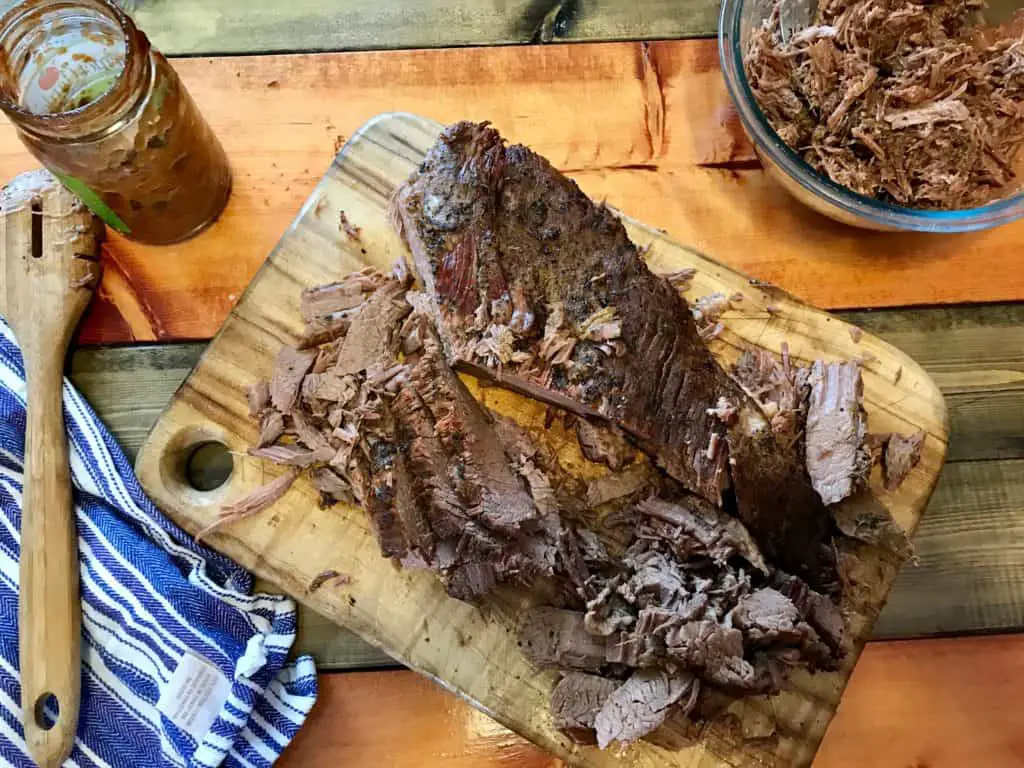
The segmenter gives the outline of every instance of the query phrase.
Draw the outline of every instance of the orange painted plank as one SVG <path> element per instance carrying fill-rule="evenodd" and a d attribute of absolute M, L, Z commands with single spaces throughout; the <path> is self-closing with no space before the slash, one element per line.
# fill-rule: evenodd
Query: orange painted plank
<path fill-rule="evenodd" d="M 617 43 L 175 60 L 175 65 L 226 147 L 235 172 L 235 194 L 225 216 L 212 230 L 187 244 L 159 248 L 138 246 L 116 238 L 108 246 L 108 273 L 81 339 L 88 342 L 210 337 L 332 159 L 338 142 L 375 114 L 389 109 L 417 112 L 439 120 L 490 119 L 512 139 L 528 143 L 578 179 L 586 191 L 753 276 L 779 284 L 816 305 L 832 308 L 1024 299 L 1024 262 L 1010 257 L 1024 240 L 1024 222 L 987 233 L 951 237 L 878 235 L 836 225 L 802 209 L 758 170 L 714 167 L 735 160 L 747 168 L 754 157 L 723 91 L 714 40 L 693 40 L 652 43 Z M 6 121 L 0 127 L 0 179 L 34 165 Z"/>
<path fill-rule="evenodd" d="M 813 768 L 847 768 L 854 765 L 875 768 L 1012 768 L 1024 765 L 1024 735 L 1020 715 L 1020 692 L 1024 685 L 1024 636 L 1002 636 L 871 643 L 863 654 Z M 282 768 L 334 768 L 338 766 L 373 766 L 377 768 L 554 768 L 562 764 L 424 678 L 408 671 L 322 674 L 320 699 L 308 722 L 279 763 Z"/>

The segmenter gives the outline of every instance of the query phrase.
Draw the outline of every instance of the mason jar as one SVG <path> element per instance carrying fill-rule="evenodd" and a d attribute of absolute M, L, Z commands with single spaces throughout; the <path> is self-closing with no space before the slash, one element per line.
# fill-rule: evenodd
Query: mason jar
<path fill-rule="evenodd" d="M 167 244 L 187 239 L 207 227 L 223 210 L 230 194 L 231 176 L 225 152 L 171 66 L 120 8 L 105 0 L 25 0 L 0 16 L 0 106 L 17 128 L 19 137 L 32 154 L 112 228 L 132 239 L 148 244 Z"/>

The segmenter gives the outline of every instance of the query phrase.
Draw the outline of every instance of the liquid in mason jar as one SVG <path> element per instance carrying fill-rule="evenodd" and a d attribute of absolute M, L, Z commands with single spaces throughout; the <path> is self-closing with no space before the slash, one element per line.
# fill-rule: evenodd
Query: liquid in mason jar
<path fill-rule="evenodd" d="M 225 207 L 230 192 L 231 176 L 224 151 L 170 65 L 121 10 L 105 0 L 28 0 L 0 18 L 0 105 L 18 128 L 20 137 L 31 152 L 110 226 L 129 237 L 147 243 L 171 243 L 192 236 L 213 221 Z"/>

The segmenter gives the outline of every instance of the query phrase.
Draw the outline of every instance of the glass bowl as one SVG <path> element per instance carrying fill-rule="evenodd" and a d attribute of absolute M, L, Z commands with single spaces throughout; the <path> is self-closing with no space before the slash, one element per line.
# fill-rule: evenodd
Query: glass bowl
<path fill-rule="evenodd" d="M 743 60 L 751 32 L 759 27 L 771 12 L 775 0 L 723 0 L 719 28 L 719 54 L 726 85 L 744 128 L 766 170 L 796 198 L 813 209 L 835 220 L 858 227 L 884 231 L 965 232 L 986 229 L 1021 218 L 1024 213 L 1024 190 L 981 207 L 948 211 L 927 210 L 904 207 L 868 198 L 836 183 L 814 170 L 777 135 L 759 108 L 747 81 Z"/>

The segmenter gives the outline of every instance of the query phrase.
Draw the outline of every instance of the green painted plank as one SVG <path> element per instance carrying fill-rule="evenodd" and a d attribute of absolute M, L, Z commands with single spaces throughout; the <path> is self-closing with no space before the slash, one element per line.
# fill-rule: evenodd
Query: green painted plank
<path fill-rule="evenodd" d="M 332 51 L 514 44 L 534 42 L 592 41 L 681 38 L 716 35 L 717 30 L 718 0 L 515 0 L 288 0 L 120 0 L 159 49 L 168 54 L 235 54 L 304 51 Z"/>
<path fill-rule="evenodd" d="M 86 348 L 76 350 L 72 357 L 69 373 L 71 379 L 117 438 L 128 458 L 132 461 L 149 430 L 202 353 L 206 344 L 187 344 Z"/>
<path fill-rule="evenodd" d="M 888 639 L 943 634 L 1024 630 L 1024 460 L 972 461 L 947 464 L 913 541 L 921 563 L 903 567 L 875 628 L 875 637 Z"/>
<path fill-rule="evenodd" d="M 950 458 L 915 540 L 921 564 L 903 569 L 876 627 L 876 636 L 885 638 L 1024 629 L 1024 479 L 1024 304 L 1016 305 L 847 312 L 839 315 L 894 343 L 923 364 L 942 386 L 950 408 L 952 428 Z M 203 350 L 202 343 L 78 349 L 71 363 L 71 376 L 132 456 L 148 430 Z M 392 660 L 308 610 L 301 613 L 298 650 L 315 654 L 324 669 L 390 666 Z"/>

